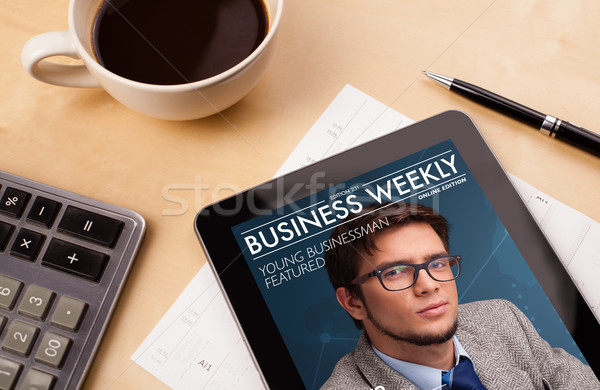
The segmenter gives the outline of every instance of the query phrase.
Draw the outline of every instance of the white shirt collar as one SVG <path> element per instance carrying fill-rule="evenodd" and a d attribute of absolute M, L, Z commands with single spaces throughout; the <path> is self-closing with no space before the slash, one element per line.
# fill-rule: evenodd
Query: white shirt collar
<path fill-rule="evenodd" d="M 422 365 L 412 363 L 396 359 L 387 355 L 380 351 L 372 345 L 372 347 L 376 354 L 389 366 L 398 372 L 409 380 L 422 390 L 427 390 L 442 389 L 442 384 L 441 379 L 443 371 L 438 369 Z M 471 361 L 472 360 L 458 340 L 456 336 L 453 336 L 456 363 L 458 364 L 461 356 L 465 357 Z"/>

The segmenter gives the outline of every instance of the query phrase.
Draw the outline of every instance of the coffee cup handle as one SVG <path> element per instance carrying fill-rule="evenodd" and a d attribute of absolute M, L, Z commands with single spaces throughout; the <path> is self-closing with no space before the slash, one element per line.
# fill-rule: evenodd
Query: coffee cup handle
<path fill-rule="evenodd" d="M 98 87 L 101 86 L 84 65 L 69 65 L 53 63 L 44 59 L 54 56 L 67 56 L 76 59 L 80 59 L 81 57 L 73 45 L 68 30 L 44 33 L 36 36 L 32 38 L 24 45 L 21 56 L 22 64 L 26 71 L 34 78 L 47 83 L 61 86 L 76 87 Z"/>

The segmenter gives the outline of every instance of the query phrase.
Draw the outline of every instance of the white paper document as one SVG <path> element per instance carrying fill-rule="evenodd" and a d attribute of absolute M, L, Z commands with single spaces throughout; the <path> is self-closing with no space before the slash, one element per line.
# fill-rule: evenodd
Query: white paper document
<path fill-rule="evenodd" d="M 264 389 L 257 369 L 210 267 L 206 264 L 187 287 L 132 357 L 135 362 L 175 390 L 200 389 Z M 413 121 L 351 86 L 347 85 L 332 102 L 278 171 L 278 176 L 411 124 Z M 600 255 L 597 250 L 600 239 L 600 224 L 542 193 L 516 177 L 510 176 L 514 184 L 552 244 L 564 264 L 598 318 L 600 314 L 600 289 L 595 281 L 600 273 Z"/>
<path fill-rule="evenodd" d="M 561 260 L 568 272 L 597 318 L 600 318 L 600 285 L 597 280 L 600 275 L 600 255 L 598 251 L 600 239 L 600 223 L 573 209 L 568 207 L 549 196 L 539 191 L 527 183 L 513 175 L 509 175 L 516 188 Z"/>
<path fill-rule="evenodd" d="M 222 294 L 211 268 L 207 265 L 202 268 L 186 288 L 167 313 L 148 336 L 132 357 L 135 362 L 172 388 L 177 390 L 198 389 L 264 389 L 259 374 L 252 361 L 247 347 Z"/>
<path fill-rule="evenodd" d="M 312 127 L 275 175 L 279 176 L 317 161 L 384 135 L 415 122 L 350 85 L 346 85 Z"/>

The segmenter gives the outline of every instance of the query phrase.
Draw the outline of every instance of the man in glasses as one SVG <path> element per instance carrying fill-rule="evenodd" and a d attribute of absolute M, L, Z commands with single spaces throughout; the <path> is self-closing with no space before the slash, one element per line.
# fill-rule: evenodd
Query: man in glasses
<path fill-rule="evenodd" d="M 386 221 L 386 227 L 326 252 L 325 265 L 339 302 L 363 332 L 356 349 L 338 362 L 331 376 L 321 389 L 372 389 L 376 390 L 413 389 L 600 389 L 600 384 L 591 369 L 561 349 L 552 349 L 537 333 L 527 318 L 511 303 L 501 300 L 483 301 L 459 305 L 455 280 L 460 274 L 462 257 L 449 253 L 447 220 L 430 208 L 416 204 L 398 203 L 365 207 L 360 217 L 337 227 L 331 236 L 339 236 L 376 221 Z"/>

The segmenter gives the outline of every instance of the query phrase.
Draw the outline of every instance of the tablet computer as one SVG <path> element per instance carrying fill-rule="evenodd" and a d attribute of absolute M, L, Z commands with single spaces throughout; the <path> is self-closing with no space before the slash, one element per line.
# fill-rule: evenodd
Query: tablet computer
<path fill-rule="evenodd" d="M 353 319 L 338 301 L 326 264 L 327 257 L 340 248 L 354 250 L 358 241 L 386 227 L 388 220 L 380 219 L 344 230 L 338 227 L 350 224 L 367 211 L 420 204 L 444 217 L 450 227 L 448 238 L 448 255 L 458 254 L 461 260 L 460 275 L 454 279 L 459 304 L 496 299 L 510 301 L 528 318 L 539 335 L 553 347 L 561 348 L 591 368 L 598 378 L 600 371 L 600 352 L 591 342 L 600 331 L 600 325 L 471 119 L 463 112 L 449 111 L 290 173 L 213 204 L 200 211 L 194 221 L 197 233 L 266 387 L 273 389 L 318 389 L 328 380 L 337 362 L 356 347 L 361 334 Z"/>

